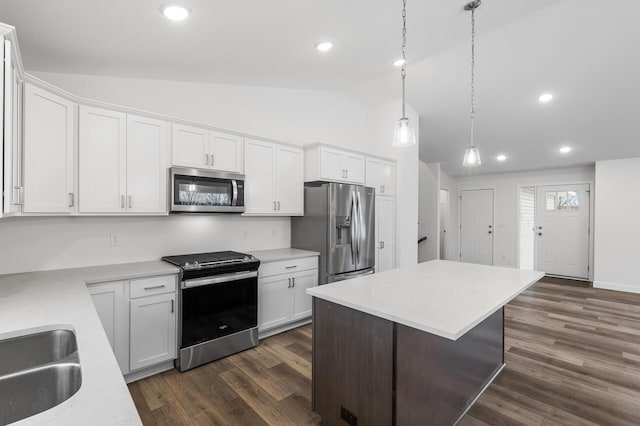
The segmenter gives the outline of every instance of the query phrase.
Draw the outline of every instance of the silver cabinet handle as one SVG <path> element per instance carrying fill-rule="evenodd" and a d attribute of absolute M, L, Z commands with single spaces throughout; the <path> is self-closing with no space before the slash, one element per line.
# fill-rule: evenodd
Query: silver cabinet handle
<path fill-rule="evenodd" d="M 209 163 L 209 154 L 205 154 L 205 165 L 207 165 L 208 167 Z"/>
<path fill-rule="evenodd" d="M 385 186 L 383 185 L 381 185 L 381 193 L 384 193 L 385 191 Z"/>
<path fill-rule="evenodd" d="M 348 178 L 349 176 L 348 172 L 350 171 L 347 169 L 345 170 L 346 176 L 344 177 Z"/>
<path fill-rule="evenodd" d="M 155 285 L 157 286 L 144 287 L 144 290 L 151 290 L 156 289 L 163 288 L 166 286 L 164 285 Z"/>
<path fill-rule="evenodd" d="M 12 204 L 15 205 L 22 205 L 23 203 L 23 188 L 19 186 L 15 186 L 14 189 L 14 195 L 12 200 Z"/>
<path fill-rule="evenodd" d="M 383 249 L 384 248 L 384 244 L 383 241 L 380 241 L 379 244 L 379 249 Z"/>
<path fill-rule="evenodd" d="M 288 288 L 291 288 L 291 278 L 288 278 Z"/>
<path fill-rule="evenodd" d="M 128 195 L 128 208 L 131 209 L 132 207 L 132 196 L 130 195 Z"/>
<path fill-rule="evenodd" d="M 70 208 L 74 207 L 74 193 L 69 193 L 69 206 Z"/>
<path fill-rule="evenodd" d="M 214 156 L 212 153 L 210 156 L 210 162 L 211 164 L 209 165 L 213 166 L 214 164 Z"/>
<path fill-rule="evenodd" d="M 293 266 L 288 266 L 284 268 L 286 269 L 292 269 L 297 268 L 297 265 L 291 265 Z"/>
<path fill-rule="evenodd" d="M 295 288 L 295 278 L 292 278 L 292 287 Z"/>
<path fill-rule="evenodd" d="M 171 313 L 174 313 L 174 299 L 172 299 L 171 302 Z"/>
<path fill-rule="evenodd" d="M 279 212 L 281 208 L 280 207 L 280 201 L 277 201 L 277 209 Z"/>
<path fill-rule="evenodd" d="M 273 201 L 273 210 L 276 211 L 276 201 Z"/>
<path fill-rule="evenodd" d="M 125 207 L 125 196 L 123 195 L 121 195 L 121 208 L 124 209 Z"/>

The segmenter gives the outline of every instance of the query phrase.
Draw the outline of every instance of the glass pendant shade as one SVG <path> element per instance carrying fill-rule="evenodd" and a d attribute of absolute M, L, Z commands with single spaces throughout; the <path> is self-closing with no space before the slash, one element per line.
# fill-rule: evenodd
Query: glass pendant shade
<path fill-rule="evenodd" d="M 463 166 L 477 166 L 481 165 L 481 161 L 480 154 L 478 148 L 474 146 L 469 146 L 466 150 L 464 155 Z"/>
<path fill-rule="evenodd" d="M 395 147 L 405 147 L 417 144 L 416 143 L 415 134 L 412 126 L 410 121 L 407 117 L 403 117 L 398 120 L 395 127 L 394 136 L 392 144 Z"/>

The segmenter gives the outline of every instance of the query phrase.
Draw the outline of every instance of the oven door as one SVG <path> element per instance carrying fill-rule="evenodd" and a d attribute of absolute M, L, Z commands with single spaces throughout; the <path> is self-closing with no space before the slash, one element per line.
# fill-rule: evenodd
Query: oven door
<path fill-rule="evenodd" d="M 240 213 L 244 212 L 244 175 L 198 169 L 193 169 L 177 167 L 171 167 L 170 172 L 170 212 L 198 212 L 202 213 L 213 212 Z"/>
<path fill-rule="evenodd" d="M 185 348 L 252 328 L 257 327 L 258 308 L 257 303 L 258 298 L 257 271 L 234 273 L 183 281 L 181 285 L 181 348 Z"/>

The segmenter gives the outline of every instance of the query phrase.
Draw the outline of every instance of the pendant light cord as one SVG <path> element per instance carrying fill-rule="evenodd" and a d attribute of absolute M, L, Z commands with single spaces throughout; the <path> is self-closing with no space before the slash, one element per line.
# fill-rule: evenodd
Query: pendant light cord
<path fill-rule="evenodd" d="M 475 109 L 475 6 L 471 11 L 471 108 L 470 112 L 471 126 L 471 146 L 474 147 L 474 131 Z"/>
<path fill-rule="evenodd" d="M 405 109 L 405 91 L 406 69 L 406 0 L 403 0 L 402 19 L 403 19 L 402 36 L 402 55 L 403 63 L 401 68 L 402 88 L 402 119 L 406 118 Z"/>

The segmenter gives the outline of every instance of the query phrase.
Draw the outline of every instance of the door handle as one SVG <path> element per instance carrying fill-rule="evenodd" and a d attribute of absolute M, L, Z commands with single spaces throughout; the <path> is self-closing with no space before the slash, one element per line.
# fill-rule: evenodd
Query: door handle
<path fill-rule="evenodd" d="M 291 278 L 288 278 L 288 288 L 291 288 Z"/>
<path fill-rule="evenodd" d="M 69 206 L 70 208 L 74 207 L 75 202 L 74 197 L 74 193 L 69 193 Z"/>
<path fill-rule="evenodd" d="M 490 230 L 487 232 L 490 234 L 492 234 L 492 231 Z"/>
<path fill-rule="evenodd" d="M 279 212 L 281 208 L 280 207 L 280 201 L 277 201 L 277 209 Z"/>
<path fill-rule="evenodd" d="M 123 195 L 121 195 L 121 208 L 124 209 L 125 207 L 125 196 Z"/>
<path fill-rule="evenodd" d="M 130 195 L 128 195 L 128 208 L 131 209 L 132 207 L 132 196 Z"/>
<path fill-rule="evenodd" d="M 381 185 L 381 193 L 384 193 L 385 191 L 385 185 Z"/>
<path fill-rule="evenodd" d="M 171 313 L 174 313 L 174 299 L 172 299 L 171 302 Z"/>
<path fill-rule="evenodd" d="M 273 201 L 273 210 L 276 211 L 277 210 L 276 207 L 276 201 Z"/>
<path fill-rule="evenodd" d="M 542 236 L 543 235 L 542 232 L 538 232 L 538 236 Z"/>
<path fill-rule="evenodd" d="M 208 167 L 209 163 L 209 154 L 205 154 L 205 165 L 207 165 Z"/>
<path fill-rule="evenodd" d="M 291 278 L 292 282 L 292 288 L 295 288 L 295 278 Z"/>
<path fill-rule="evenodd" d="M 212 153 L 210 156 L 210 162 L 211 164 L 209 165 L 213 166 L 214 164 L 214 156 Z"/>

